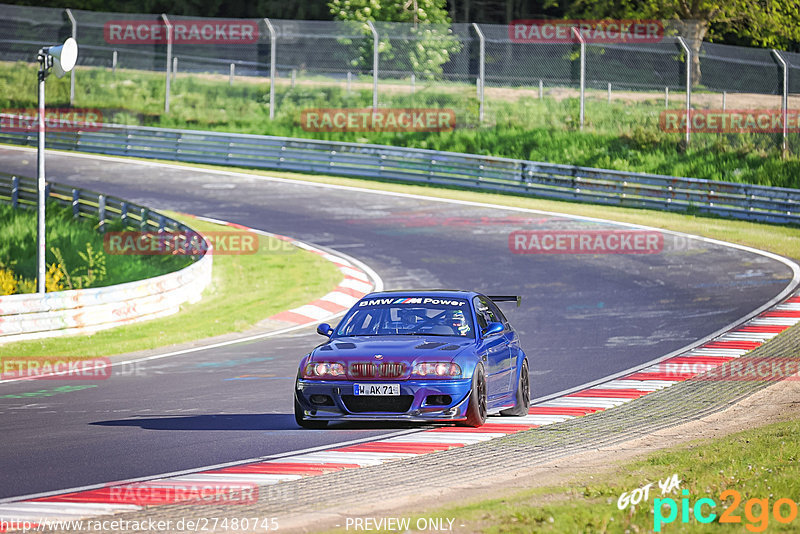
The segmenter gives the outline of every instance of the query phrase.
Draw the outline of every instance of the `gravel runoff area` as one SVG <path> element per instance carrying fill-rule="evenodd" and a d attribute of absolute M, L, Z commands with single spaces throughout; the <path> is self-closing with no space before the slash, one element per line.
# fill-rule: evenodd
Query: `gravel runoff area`
<path fill-rule="evenodd" d="M 260 487 L 258 503 L 232 506 L 198 505 L 159 506 L 113 517 L 133 522 L 171 520 L 174 526 L 178 520 L 190 521 L 205 518 L 276 518 L 279 532 L 317 532 L 343 525 L 346 517 L 370 514 L 375 516 L 403 510 L 406 514 L 421 513 L 426 507 L 438 506 L 466 495 L 477 497 L 499 496 L 496 490 L 508 490 L 509 482 L 521 488 L 531 485 L 531 477 L 537 473 L 544 474 L 543 481 L 549 485 L 566 482 L 565 477 L 553 477 L 553 467 L 568 466 L 563 475 L 574 475 L 583 466 L 599 470 L 626 456 L 625 451 L 647 452 L 701 437 L 710 437 L 707 423 L 712 420 L 713 436 L 770 423 L 788 404 L 795 412 L 800 398 L 799 375 L 782 381 L 755 379 L 738 380 L 711 378 L 706 373 L 608 410 L 481 443 L 374 466 L 346 470 Z M 800 361 L 800 325 L 789 329 L 760 347 L 711 371 L 717 376 L 730 376 L 730 365 L 764 362 L 797 369 Z"/>

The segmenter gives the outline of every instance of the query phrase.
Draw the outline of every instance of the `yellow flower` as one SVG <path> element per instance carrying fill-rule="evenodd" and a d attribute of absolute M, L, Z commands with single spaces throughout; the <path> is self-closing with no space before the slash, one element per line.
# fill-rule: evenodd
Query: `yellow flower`
<path fill-rule="evenodd" d="M 48 292 L 64 290 L 64 284 L 62 283 L 65 273 L 63 265 L 59 263 L 52 263 L 50 266 L 46 274 L 45 285 Z"/>
<path fill-rule="evenodd" d="M 0 295 L 10 295 L 15 293 L 17 289 L 17 280 L 12 270 L 4 268 L 0 268 Z"/>

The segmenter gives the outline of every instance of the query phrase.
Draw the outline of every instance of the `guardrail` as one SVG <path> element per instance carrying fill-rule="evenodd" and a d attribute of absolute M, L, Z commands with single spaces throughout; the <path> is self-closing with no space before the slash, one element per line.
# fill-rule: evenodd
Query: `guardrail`
<path fill-rule="evenodd" d="M 47 132 L 47 148 L 188 162 L 306 172 L 409 182 L 416 182 L 567 200 L 675 211 L 688 211 L 772 223 L 800 223 L 800 190 L 593 168 L 514 159 L 398 147 L 293 138 L 118 125 L 103 125 L 91 131 Z M 36 146 L 36 133 L 32 128 L 27 131 L 0 131 L 0 142 Z"/>
<path fill-rule="evenodd" d="M 204 288 L 211 282 L 212 254 L 195 257 L 194 263 L 180 270 L 153 278 L 105 287 L 54 292 L 0 296 L 0 343 L 68 334 L 92 332 L 128 323 L 162 317 L 177 312 L 182 303 L 198 301 Z M 47 184 L 47 198 L 72 206 L 74 217 L 99 218 L 101 231 L 112 219 L 119 219 L 124 227 L 152 234 L 176 233 L 176 243 L 210 251 L 210 244 L 188 226 L 145 207 L 114 197 L 52 183 Z M 34 208 L 37 202 L 37 180 L 0 173 L 0 200 L 21 208 Z"/>

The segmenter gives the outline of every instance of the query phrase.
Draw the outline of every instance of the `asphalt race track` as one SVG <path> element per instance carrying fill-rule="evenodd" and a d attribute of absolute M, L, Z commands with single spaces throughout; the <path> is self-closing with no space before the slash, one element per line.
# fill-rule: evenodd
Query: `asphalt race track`
<path fill-rule="evenodd" d="M 339 250 L 361 260 L 378 272 L 387 288 L 458 288 L 524 296 L 522 308 L 504 307 L 519 332 L 530 360 L 534 397 L 553 394 L 644 363 L 685 346 L 739 320 L 781 292 L 792 279 L 792 271 L 781 262 L 754 253 L 707 242 L 665 235 L 663 251 L 656 254 L 512 254 L 508 237 L 513 230 L 614 229 L 615 225 L 548 215 L 333 188 L 124 161 L 48 153 L 48 179 L 125 198 L 158 209 L 169 209 L 227 220 Z M 309 328 L 289 334 L 147 362 L 101 381 L 45 380 L 0 384 L 0 448 L 0 499 L 159 474 L 249 458 L 261 457 L 405 430 L 405 426 L 336 426 L 320 432 L 297 429 L 292 416 L 292 387 L 298 359 L 322 339 Z M 35 152 L 0 148 L 3 171 L 35 177 Z"/>

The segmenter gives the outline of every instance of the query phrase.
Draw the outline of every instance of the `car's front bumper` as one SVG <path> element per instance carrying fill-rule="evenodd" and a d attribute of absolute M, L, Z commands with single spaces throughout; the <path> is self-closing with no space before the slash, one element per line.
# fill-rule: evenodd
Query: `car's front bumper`
<path fill-rule="evenodd" d="M 400 385 L 400 398 L 354 396 L 354 384 L 368 382 L 298 379 L 295 388 L 295 398 L 307 420 L 342 420 L 378 421 L 382 420 L 418 422 L 447 421 L 465 420 L 471 388 L 471 378 L 403 381 L 380 381 L 387 383 L 396 383 Z M 442 395 L 450 398 L 450 402 L 437 404 L 430 403 L 431 399 L 441 402 Z M 325 397 L 325 403 L 318 402 Z M 370 406 L 372 400 L 375 407 Z"/>

